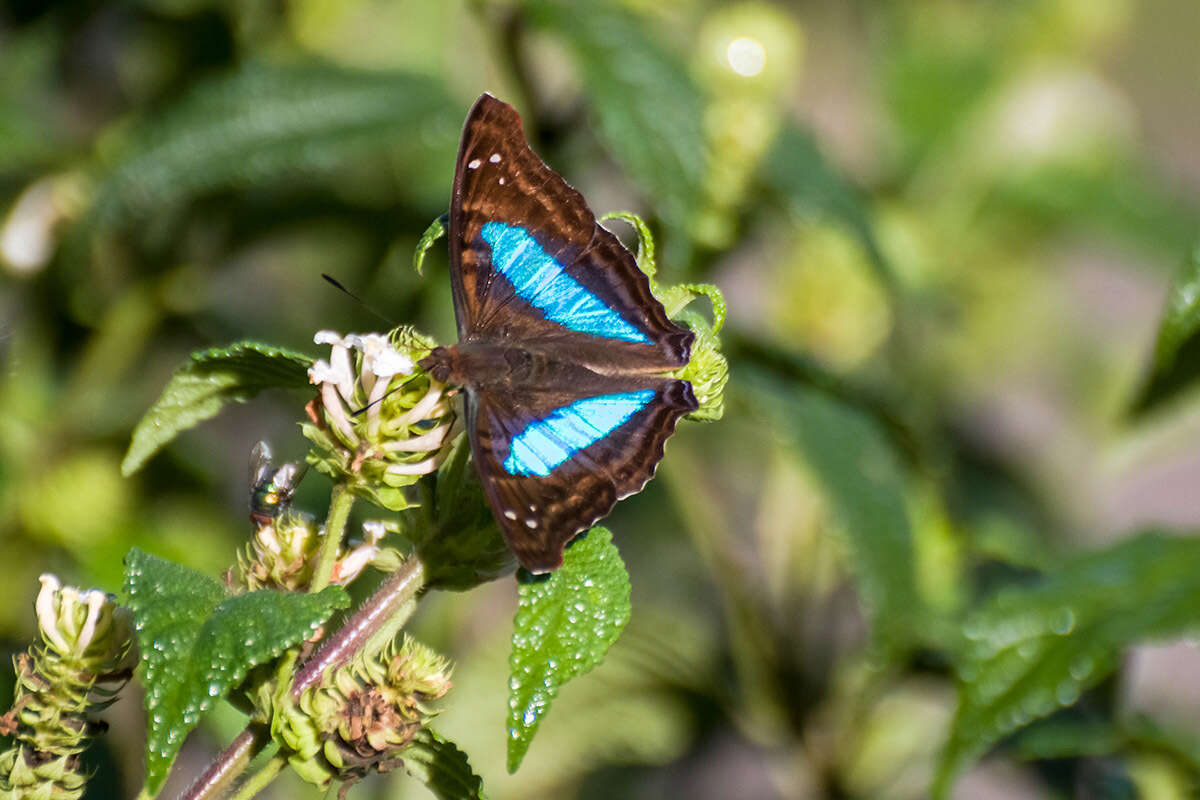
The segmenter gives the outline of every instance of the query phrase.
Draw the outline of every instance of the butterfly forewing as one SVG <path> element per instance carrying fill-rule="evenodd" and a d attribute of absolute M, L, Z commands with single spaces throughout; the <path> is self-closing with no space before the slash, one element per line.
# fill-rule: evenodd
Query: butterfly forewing
<path fill-rule="evenodd" d="M 453 284 L 460 339 L 512 340 L 524 347 L 559 352 L 565 347 L 575 347 L 580 364 L 610 360 L 617 351 L 626 371 L 659 372 L 683 366 L 688 360 L 693 334 L 671 323 L 629 251 L 608 231 L 599 225 L 580 194 L 540 160 L 527 145 L 516 110 L 488 95 L 482 96 L 468 116 L 458 159 L 450 223 L 451 259 L 457 266 Z"/>

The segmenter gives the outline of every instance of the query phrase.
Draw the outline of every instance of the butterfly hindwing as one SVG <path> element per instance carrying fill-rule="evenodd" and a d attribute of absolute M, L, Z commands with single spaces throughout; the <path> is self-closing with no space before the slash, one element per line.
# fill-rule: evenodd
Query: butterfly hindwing
<path fill-rule="evenodd" d="M 517 111 L 489 95 L 482 96 L 467 118 L 457 164 L 450 222 L 452 280 L 460 340 L 518 341 L 523 347 L 557 351 L 573 347 L 578 363 L 595 363 L 618 357 L 626 371 L 654 372 L 675 369 L 687 363 L 693 334 L 671 323 L 629 250 L 599 224 L 579 193 L 542 162 L 526 143 Z"/>
<path fill-rule="evenodd" d="M 618 500 L 639 491 L 652 476 L 679 418 L 697 407 L 688 382 L 666 378 L 639 377 L 567 391 L 505 394 L 482 392 L 469 399 L 472 448 L 488 502 L 509 546 L 527 568 L 537 572 L 555 569 L 561 564 L 563 547 L 578 533 L 608 514 Z"/>

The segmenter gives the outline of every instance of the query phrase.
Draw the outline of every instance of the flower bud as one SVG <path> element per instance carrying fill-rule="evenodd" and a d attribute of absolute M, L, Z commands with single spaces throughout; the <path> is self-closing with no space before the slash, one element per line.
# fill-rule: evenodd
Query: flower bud
<path fill-rule="evenodd" d="M 87 778 L 80 755 L 101 728 L 88 717 L 111 704 L 136 663 L 132 645 L 132 620 L 128 610 L 116 605 L 112 596 L 96 590 L 83 591 L 62 585 L 56 577 L 45 573 L 35 605 L 42 642 L 14 658 L 17 684 L 13 708 L 0 718 L 0 733 L 15 734 L 16 745 L 0 756 L 0 796 L 18 798 L 51 797 L 72 799 L 82 797 Z"/>
<path fill-rule="evenodd" d="M 319 786 L 326 786 L 333 780 L 356 780 L 374 770 L 385 771 L 433 715 L 426 703 L 443 696 L 451 688 L 449 662 L 406 635 L 398 651 L 393 645 L 372 656 L 360 654 L 352 663 L 329 672 L 322 684 L 306 691 L 297 703 L 275 714 L 272 725 L 275 736 L 292 751 L 288 761 L 302 777 Z"/>
<path fill-rule="evenodd" d="M 272 522 L 257 528 L 245 551 L 238 554 L 238 569 L 241 587 L 248 591 L 268 588 L 289 591 L 305 591 L 310 585 L 317 565 L 324 528 L 317 525 L 310 516 L 287 510 Z M 387 532 L 385 525 L 377 521 L 365 521 L 363 525 L 363 542 L 356 544 L 350 543 L 340 549 L 331 577 L 333 583 L 344 586 L 356 579 L 368 565 L 384 570 L 397 566 L 398 554 L 390 548 L 381 548 L 380 542 Z"/>
<path fill-rule="evenodd" d="M 98 590 L 81 591 L 71 586 L 64 587 L 55 575 L 43 574 L 40 579 L 42 587 L 35 604 L 40 631 L 46 648 L 63 663 L 95 675 L 105 675 L 119 670 L 129 652 L 132 638 L 132 618 L 128 611 L 115 603 L 114 597 Z"/>

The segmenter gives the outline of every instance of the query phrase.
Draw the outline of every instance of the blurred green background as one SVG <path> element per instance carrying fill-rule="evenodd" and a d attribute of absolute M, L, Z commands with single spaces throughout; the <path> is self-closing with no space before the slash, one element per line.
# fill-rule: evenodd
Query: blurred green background
<path fill-rule="evenodd" d="M 956 709 L 965 616 L 999 588 L 1025 586 L 1080 553 L 1111 546 L 1146 526 L 1200 529 L 1200 407 L 1184 393 L 1138 417 L 1127 412 L 1147 370 L 1166 287 L 1200 233 L 1200 5 L 1190 0 L 835 0 L 771 4 L 629 0 L 621 3 L 203 0 L 54 3 L 20 0 L 0 7 L 0 564 L 0 634 L 13 652 L 30 640 L 38 573 L 116 592 L 131 545 L 219 574 L 245 539 L 248 451 L 262 437 L 284 458 L 302 458 L 302 396 L 267 395 L 181 437 L 131 480 L 117 469 L 133 426 L 189 352 L 250 337 L 320 356 L 315 330 L 362 331 L 389 327 L 321 281 L 330 272 L 388 318 L 453 341 L 444 250 L 428 259 L 423 279 L 409 267 L 416 238 L 447 206 L 460 124 L 474 98 L 485 89 L 518 106 L 535 149 L 601 212 L 635 210 L 656 230 L 663 281 L 714 281 L 730 300 L 728 414 L 718 425 L 683 424 L 652 484 L 609 519 L 632 577 L 634 618 L 602 668 L 564 689 L 516 777 L 503 772 L 508 640 L 516 595 L 511 579 L 423 602 L 415 632 L 458 662 L 438 728 L 466 751 L 492 797 L 925 798 Z M 1066 709 L 1017 737 L 1001 735 L 1028 718 L 976 738 L 988 755 L 961 775 L 955 797 L 1188 797 L 1196 787 L 1200 654 L 1192 639 L 1125 648 L 1102 679 L 1057 699 Z M 131 796 L 140 782 L 140 701 L 135 697 L 111 710 L 94 796 Z M 189 740 L 178 768 L 192 775 L 242 724 L 228 708 Z M 424 787 L 398 776 L 370 779 L 354 796 L 425 797 Z M 296 505 L 321 512 L 329 487 L 314 473 L 304 483 Z M 315 796 L 315 790 L 281 780 L 271 797 Z"/>

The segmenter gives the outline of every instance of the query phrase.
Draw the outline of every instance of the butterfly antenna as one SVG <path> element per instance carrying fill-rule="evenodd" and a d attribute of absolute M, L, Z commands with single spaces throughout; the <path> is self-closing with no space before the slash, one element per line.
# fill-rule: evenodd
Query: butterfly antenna
<path fill-rule="evenodd" d="M 328 274 L 322 272 L 321 277 L 335 288 L 342 292 L 362 306 L 366 310 L 381 320 L 390 327 L 394 327 L 397 323 L 366 303 L 363 299 L 346 287 L 335 278 Z"/>
<path fill-rule="evenodd" d="M 401 386 L 397 386 L 387 391 L 384 395 L 357 409 L 351 412 L 351 415 L 356 417 L 364 413 L 374 406 L 380 403 L 393 393 L 401 388 Z"/>

